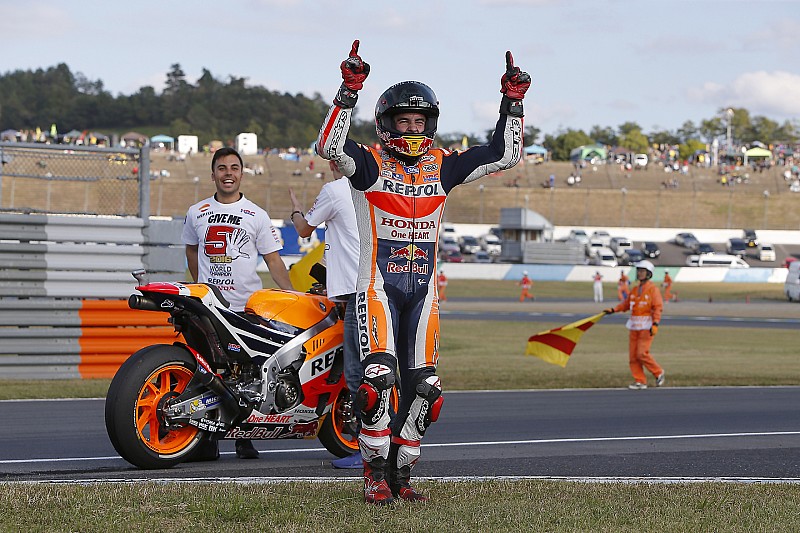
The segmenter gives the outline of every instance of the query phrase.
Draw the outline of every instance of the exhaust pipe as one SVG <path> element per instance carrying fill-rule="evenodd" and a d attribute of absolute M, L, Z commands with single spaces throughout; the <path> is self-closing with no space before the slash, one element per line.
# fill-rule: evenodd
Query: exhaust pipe
<path fill-rule="evenodd" d="M 142 295 L 133 294 L 129 297 L 128 302 L 129 307 L 133 309 L 149 311 L 164 311 L 155 302 L 148 298 Z"/>

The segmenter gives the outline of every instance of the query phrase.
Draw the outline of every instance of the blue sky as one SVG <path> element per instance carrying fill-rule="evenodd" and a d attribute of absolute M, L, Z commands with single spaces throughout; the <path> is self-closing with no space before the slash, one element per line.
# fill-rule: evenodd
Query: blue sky
<path fill-rule="evenodd" d="M 102 80 L 111 93 L 131 94 L 146 84 L 161 90 L 171 65 L 179 62 L 193 84 L 205 68 L 222 81 L 233 75 L 273 90 L 332 98 L 340 82 L 338 64 L 346 57 L 353 39 L 361 39 L 361 55 L 373 69 L 361 93 L 358 118 L 370 118 L 379 93 L 395 82 L 413 78 L 431 85 L 441 101 L 440 132 L 481 133 L 494 127 L 500 98 L 498 81 L 504 70 L 504 52 L 511 49 L 518 65 L 532 75 L 533 83 L 525 102 L 527 122 L 550 134 L 567 128 L 589 130 L 595 125 L 615 127 L 632 120 L 648 131 L 679 128 L 685 121 L 712 118 L 720 108 L 735 106 L 776 121 L 800 120 L 800 0 L 490 0 L 381 2 L 376 0 L 276 0 L 89 2 L 0 0 L 1 72 L 45 68 L 63 63 L 92 80 Z"/>

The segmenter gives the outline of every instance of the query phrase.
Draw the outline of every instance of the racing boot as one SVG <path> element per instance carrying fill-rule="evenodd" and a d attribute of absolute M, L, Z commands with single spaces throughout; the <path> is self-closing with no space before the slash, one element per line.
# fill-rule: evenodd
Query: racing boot
<path fill-rule="evenodd" d="M 426 502 L 430 499 L 416 490 L 410 484 L 411 465 L 407 465 L 400 467 L 397 466 L 397 457 L 399 445 L 394 442 L 390 444 L 389 460 L 389 485 L 392 495 L 403 500 L 413 502 Z"/>
<path fill-rule="evenodd" d="M 364 461 L 364 497 L 365 503 L 380 505 L 386 505 L 394 502 L 394 498 L 387 482 L 385 472 L 386 468 L 386 459 L 378 457 L 369 462 Z"/>

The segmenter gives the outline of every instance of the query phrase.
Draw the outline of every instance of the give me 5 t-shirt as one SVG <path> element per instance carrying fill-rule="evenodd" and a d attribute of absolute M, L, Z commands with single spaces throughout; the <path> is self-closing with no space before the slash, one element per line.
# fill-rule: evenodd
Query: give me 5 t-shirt
<path fill-rule="evenodd" d="M 233 311 L 243 311 L 246 301 L 253 292 L 263 287 L 256 270 L 262 256 L 282 249 L 280 234 L 272 224 L 267 212 L 243 196 L 237 202 L 226 204 L 219 203 L 212 196 L 190 207 L 185 219 L 181 241 L 187 245 L 198 245 L 198 282 L 213 284 L 222 290 Z"/>

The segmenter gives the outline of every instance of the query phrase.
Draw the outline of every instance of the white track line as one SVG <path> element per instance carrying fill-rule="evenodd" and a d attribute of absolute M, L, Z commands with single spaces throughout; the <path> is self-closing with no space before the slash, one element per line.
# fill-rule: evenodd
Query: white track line
<path fill-rule="evenodd" d="M 493 441 L 447 443 L 435 443 L 421 444 L 426 448 L 493 446 L 518 445 L 528 444 L 530 445 L 545 444 L 631 441 L 695 439 L 704 438 L 732 438 L 782 436 L 793 436 L 800 435 L 800 431 L 777 431 L 772 432 L 713 433 L 709 434 L 662 435 L 582 438 L 539 439 L 527 440 Z M 100 456 L 94 457 L 19 459 L 0 460 L 0 464 L 24 464 L 56 462 L 89 461 L 118 460 L 120 456 Z M 324 448 L 318 447 L 316 448 L 298 448 L 274 450 L 258 450 L 262 454 L 308 453 L 313 452 L 328 452 Z M 233 455 L 235 452 L 222 452 L 222 455 Z"/>

